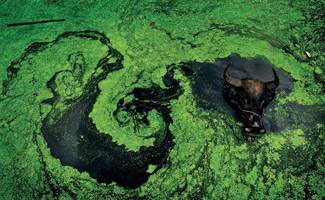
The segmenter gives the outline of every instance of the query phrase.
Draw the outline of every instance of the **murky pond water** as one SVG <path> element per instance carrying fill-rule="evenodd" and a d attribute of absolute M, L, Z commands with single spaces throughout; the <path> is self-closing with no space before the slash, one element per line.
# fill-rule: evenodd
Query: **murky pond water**
<path fill-rule="evenodd" d="M 56 107 L 63 97 L 57 92 L 58 80 L 62 73 L 74 73 L 69 71 L 62 71 L 55 74 L 47 83 L 48 87 L 52 92 L 54 96 L 50 99 L 45 99 L 42 103 L 52 105 L 52 110 L 43 121 L 41 130 L 53 156 L 59 159 L 64 166 L 71 166 L 77 169 L 81 172 L 88 172 L 92 178 L 96 178 L 98 182 L 111 183 L 113 181 L 122 186 L 129 188 L 135 188 L 146 182 L 149 176 L 161 168 L 165 162 L 168 155 L 168 150 L 173 146 L 172 135 L 169 129 L 169 125 L 172 121 L 170 114 L 170 110 L 166 105 L 171 99 L 175 99 L 180 95 L 181 91 L 179 84 L 173 77 L 174 69 L 170 67 L 164 78 L 165 85 L 169 87 L 164 89 L 156 85 L 149 88 L 136 88 L 130 93 L 118 101 L 117 109 L 113 113 L 120 126 L 124 126 L 123 121 L 119 120 L 118 114 L 121 112 L 127 112 L 132 118 L 135 130 L 141 124 L 147 126 L 153 122 L 148 121 L 148 112 L 155 109 L 163 118 L 164 128 L 149 136 L 156 138 L 155 142 L 153 147 L 141 147 L 138 152 L 127 151 L 125 147 L 114 142 L 109 134 L 100 132 L 89 116 L 100 92 L 111 92 L 109 91 L 100 91 L 98 87 L 99 82 L 106 78 L 108 74 L 121 68 L 120 62 L 113 64 L 106 64 L 104 58 L 98 63 L 98 68 L 102 68 L 101 72 L 89 80 L 84 87 L 85 88 L 81 96 L 64 102 L 68 109 L 61 111 Z M 149 165 L 157 165 L 156 170 L 147 172 Z M 76 63 L 72 63 L 72 69 L 76 68 Z M 126 101 L 130 98 L 134 99 L 131 101 Z"/>
<path fill-rule="evenodd" d="M 213 63 L 200 63 L 196 62 L 182 63 L 183 73 L 191 79 L 193 91 L 199 106 L 206 109 L 231 115 L 239 120 L 238 117 L 226 102 L 223 95 L 223 86 L 225 82 L 224 77 L 224 71 L 231 62 L 231 66 L 228 73 L 232 76 L 241 79 L 253 79 L 265 82 L 272 81 L 274 78 L 272 68 L 274 68 L 279 78 L 279 84 L 275 92 L 282 97 L 281 98 L 286 96 L 293 90 L 293 80 L 286 72 L 273 66 L 267 59 L 261 56 L 253 58 L 242 58 L 239 54 L 234 54 L 222 59 L 218 59 Z M 281 124 L 275 119 L 271 120 L 268 116 L 272 115 L 272 107 L 278 103 L 276 101 L 272 101 L 265 109 L 265 118 L 263 118 L 266 125 L 266 131 L 280 131 L 287 127 L 291 123 L 288 121 L 287 125 Z"/>

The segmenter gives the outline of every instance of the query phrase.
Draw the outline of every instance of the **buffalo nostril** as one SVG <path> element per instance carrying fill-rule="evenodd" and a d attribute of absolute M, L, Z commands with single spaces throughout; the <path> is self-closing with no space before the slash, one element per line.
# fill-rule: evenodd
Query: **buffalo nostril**
<path fill-rule="evenodd" d="M 261 126 L 255 121 L 252 126 L 254 128 L 259 128 Z"/>
<path fill-rule="evenodd" d="M 251 130 L 251 129 L 246 127 L 245 130 L 246 132 L 250 132 Z"/>

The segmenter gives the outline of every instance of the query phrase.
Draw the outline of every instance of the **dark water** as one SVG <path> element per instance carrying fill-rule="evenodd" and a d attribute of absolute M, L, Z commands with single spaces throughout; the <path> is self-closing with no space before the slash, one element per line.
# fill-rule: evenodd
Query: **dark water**
<path fill-rule="evenodd" d="M 238 120 L 239 120 L 232 108 L 230 108 L 224 99 L 223 96 L 222 90 L 224 82 L 224 71 L 230 62 L 231 66 L 228 70 L 230 75 L 240 79 L 256 79 L 265 82 L 274 80 L 272 69 L 273 67 L 275 69 L 279 78 L 279 85 L 275 92 L 283 97 L 287 95 L 292 91 L 293 85 L 293 79 L 284 71 L 271 64 L 267 59 L 261 56 L 253 58 L 243 58 L 236 53 L 225 58 L 218 59 L 213 63 L 201 62 L 192 62 L 182 63 L 181 67 L 185 75 L 191 79 L 192 89 L 199 106 L 204 109 L 220 112 L 231 115 Z M 280 125 L 282 126 L 277 125 L 278 122 L 274 119 L 269 117 L 268 119 L 264 118 L 264 122 L 266 123 L 266 131 L 277 131 L 288 126 Z M 278 103 L 274 100 L 265 108 L 265 115 L 269 115 L 268 111 Z"/>
<path fill-rule="evenodd" d="M 299 128 L 306 132 L 310 131 L 313 126 L 318 123 L 324 123 L 325 119 L 325 109 L 324 105 L 302 105 L 295 103 L 289 103 L 282 105 L 277 104 L 277 110 L 273 109 L 276 104 L 276 102 L 266 109 L 265 116 L 265 125 L 269 130 L 276 131 L 280 131 L 287 128 Z"/>
<path fill-rule="evenodd" d="M 122 110 L 126 111 L 135 116 L 139 114 L 144 117 L 135 120 L 135 124 L 144 124 L 149 125 L 147 115 L 150 110 L 155 109 L 162 115 L 164 120 L 166 129 L 161 132 L 154 133 L 156 140 L 153 147 L 145 148 L 141 147 L 139 152 L 128 152 L 123 145 L 119 145 L 113 142 L 111 136 L 99 132 L 89 117 L 99 92 L 97 84 L 99 80 L 97 80 L 88 86 L 88 90 L 66 111 L 60 119 L 53 124 L 51 124 L 48 117 L 43 121 L 42 131 L 53 156 L 59 158 L 62 164 L 74 167 L 80 171 L 85 171 L 89 173 L 91 177 L 95 178 L 100 182 L 110 183 L 113 181 L 122 186 L 133 188 L 137 187 L 145 182 L 151 174 L 146 172 L 149 164 L 158 165 L 157 171 L 163 165 L 168 155 L 168 151 L 172 146 L 172 136 L 169 129 L 169 125 L 172 121 L 169 115 L 170 111 L 166 105 L 170 99 L 177 97 L 180 93 L 178 82 L 173 81 L 171 70 L 165 77 L 165 84 L 172 79 L 172 83 L 168 89 L 163 89 L 156 85 L 150 88 L 136 88 L 119 101 L 117 110 L 113 113 L 115 114 Z M 128 103 L 124 103 L 124 98 L 129 95 L 134 95 L 135 99 Z M 118 123 L 123 126 L 121 122 Z"/>

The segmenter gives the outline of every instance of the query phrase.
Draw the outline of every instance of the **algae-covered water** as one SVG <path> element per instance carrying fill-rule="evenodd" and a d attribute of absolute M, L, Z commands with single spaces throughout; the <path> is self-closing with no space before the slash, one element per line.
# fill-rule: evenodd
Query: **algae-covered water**
<path fill-rule="evenodd" d="M 42 0 L 27 1 L 1 0 L 0 8 L 0 199 L 110 199 L 114 200 L 135 199 L 210 199 L 325 199 L 324 167 L 325 121 L 325 89 L 324 22 L 325 2 L 296 0 L 284 1 L 249 0 L 214 1 L 146 0 L 142 1 Z M 223 76 L 226 61 L 234 62 L 238 70 L 245 70 L 237 76 L 248 76 L 254 73 L 266 81 L 272 77 L 272 70 L 262 68 L 269 65 L 277 71 L 280 81 L 274 100 L 265 108 L 263 117 L 266 133 L 259 137 L 249 137 L 243 131 L 243 125 L 225 101 L 222 94 Z"/>

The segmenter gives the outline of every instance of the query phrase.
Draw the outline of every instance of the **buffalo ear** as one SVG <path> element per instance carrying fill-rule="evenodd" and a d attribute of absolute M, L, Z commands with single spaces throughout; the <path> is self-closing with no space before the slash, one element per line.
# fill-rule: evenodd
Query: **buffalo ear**
<path fill-rule="evenodd" d="M 271 90 L 277 88 L 279 85 L 279 79 L 277 74 L 275 70 L 273 69 L 272 69 L 274 77 L 274 80 L 264 83 L 266 84 L 266 88 Z"/>
<path fill-rule="evenodd" d="M 242 85 L 242 80 L 231 76 L 227 73 L 227 71 L 230 65 L 228 65 L 224 71 L 224 80 L 231 85 L 237 87 L 241 87 Z"/>

